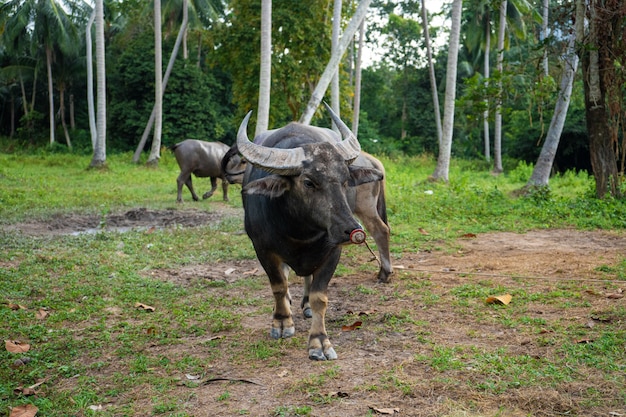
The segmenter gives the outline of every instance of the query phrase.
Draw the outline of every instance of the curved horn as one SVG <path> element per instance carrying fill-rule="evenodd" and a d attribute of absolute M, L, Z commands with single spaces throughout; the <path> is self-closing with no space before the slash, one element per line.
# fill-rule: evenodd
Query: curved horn
<path fill-rule="evenodd" d="M 357 138 L 326 102 L 323 102 L 333 121 L 341 133 L 343 140 L 336 145 L 339 152 L 350 165 L 360 154 L 361 150 L 360 144 Z"/>
<path fill-rule="evenodd" d="M 300 173 L 302 169 L 302 163 L 305 158 L 303 148 L 284 149 L 280 149 L 261 146 L 250 141 L 247 134 L 247 124 L 253 111 L 250 111 L 245 117 L 239 128 L 237 136 L 237 144 L 239 151 L 245 158 L 250 163 L 271 173 L 282 175 L 296 175 Z"/>

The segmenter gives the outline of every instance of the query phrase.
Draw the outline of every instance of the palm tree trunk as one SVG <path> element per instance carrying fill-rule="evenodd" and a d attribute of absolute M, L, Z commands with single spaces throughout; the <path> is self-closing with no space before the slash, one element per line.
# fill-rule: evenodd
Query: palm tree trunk
<path fill-rule="evenodd" d="M 59 112 L 62 126 L 67 145 L 69 149 L 72 149 L 71 141 L 67 127 L 65 119 L 65 109 L 64 100 L 65 90 L 65 86 L 61 85 L 59 87 L 59 93 L 60 103 Z"/>
<path fill-rule="evenodd" d="M 365 30 L 365 20 L 363 20 L 360 27 L 359 31 L 359 41 L 356 61 L 355 70 L 355 87 L 353 110 L 352 131 L 357 138 L 358 136 L 359 119 L 360 107 L 361 86 L 362 60 L 362 53 L 364 44 Z"/>
<path fill-rule="evenodd" d="M 356 10 L 344 32 L 339 42 L 337 50 L 331 57 L 313 92 L 309 101 L 299 121 L 304 124 L 309 124 L 316 110 L 319 105 L 343 54 L 346 50 L 361 22 L 366 18 L 367 10 L 372 0 L 361 0 Z"/>
<path fill-rule="evenodd" d="M 177 56 L 182 40 L 184 31 L 186 30 L 188 22 L 184 20 L 187 14 L 183 13 L 183 21 L 173 48 L 167 68 L 163 78 L 163 83 L 162 92 L 166 91 L 165 90 Z M 156 116 L 156 103 L 155 103 L 148 121 L 132 159 L 132 162 L 136 163 L 139 162 L 141 153 L 147 141 L 150 132 L 154 124 Z M 187 0 L 184 1 L 186 5 Z"/>
<path fill-rule="evenodd" d="M 340 24 L 341 18 L 342 0 L 334 0 L 331 45 L 331 55 L 337 50 L 340 34 Z M 339 81 L 339 62 L 338 64 L 331 82 L 331 106 L 336 114 L 340 117 L 340 104 Z M 339 132 L 333 121 L 332 126 L 333 130 Z"/>
<path fill-rule="evenodd" d="M 271 37 L 272 17 L 272 0 L 262 0 L 261 7 L 261 46 L 259 92 L 258 112 L 256 125 L 255 136 L 267 130 L 269 125 L 270 102 L 271 82 L 271 47 L 272 41 Z"/>
<path fill-rule="evenodd" d="M 88 21 L 85 33 L 86 39 L 86 58 L 87 80 L 87 93 L 88 115 L 92 145 L 92 149 L 95 150 L 97 139 L 97 133 L 94 103 L 93 84 L 93 63 L 92 48 L 91 29 L 95 20 L 97 11 L 97 6 L 93 11 Z"/>
<path fill-rule="evenodd" d="M 96 142 L 90 167 L 100 167 L 105 165 L 106 161 L 106 72 L 105 61 L 104 16 L 103 0 L 96 0 L 95 4 L 96 8 L 96 14 L 95 18 L 96 26 L 96 59 L 97 83 L 96 87 L 97 91 L 96 128 Z"/>
<path fill-rule="evenodd" d="M 448 182 L 454 119 L 458 55 L 459 49 L 461 20 L 462 4 L 462 0 L 454 0 L 452 4 L 452 12 L 448 59 L 446 73 L 446 84 L 441 146 L 439 148 L 438 161 L 434 172 L 432 176 L 432 180 L 441 180 Z"/>
<path fill-rule="evenodd" d="M 558 98 L 556 103 L 554 112 L 547 135 L 539 157 L 526 187 L 537 186 L 548 186 L 549 179 L 553 164 L 560 140 L 561 135 L 570 101 L 573 83 L 579 59 L 575 52 L 576 38 L 575 32 L 570 35 L 564 61 L 564 71 L 561 79 Z"/>
<path fill-rule="evenodd" d="M 52 50 L 50 46 L 46 46 L 46 59 L 48 82 L 49 111 L 50 144 L 51 145 L 55 142 L 55 132 L 54 109 L 53 79 L 52 76 Z"/>
<path fill-rule="evenodd" d="M 490 18 L 488 16 L 485 34 L 484 68 L 485 88 L 489 87 L 488 86 L 490 74 L 490 49 L 491 31 Z M 486 97 L 485 102 L 486 108 L 483 114 L 484 147 L 484 154 L 486 161 L 490 162 L 490 148 L 491 146 L 490 142 L 489 121 L 489 101 Z"/>
<path fill-rule="evenodd" d="M 492 173 L 499 174 L 503 172 L 501 148 L 502 138 L 502 82 L 498 81 L 498 94 L 495 112 L 494 135 L 494 167 Z M 502 76 L 503 70 L 504 46 L 504 41 L 506 25 L 506 16 L 507 0 L 502 0 L 500 7 L 500 12 L 498 41 L 497 50 L 498 48 L 497 69 L 501 77 Z"/>
<path fill-rule="evenodd" d="M 155 123 L 151 151 L 147 163 L 149 165 L 157 165 L 160 158 L 160 153 L 162 129 L 163 108 L 162 104 L 163 100 L 162 52 L 161 23 L 161 0 L 154 0 L 154 19 L 155 61 Z"/>
<path fill-rule="evenodd" d="M 424 37 L 426 48 L 429 70 L 429 74 L 432 94 L 435 117 L 436 128 L 439 146 L 441 146 L 442 134 L 441 118 L 439 104 L 438 93 L 433 60 L 429 34 L 427 8 L 426 10 L 425 0 L 421 0 L 422 12 L 422 22 L 424 33 Z"/>

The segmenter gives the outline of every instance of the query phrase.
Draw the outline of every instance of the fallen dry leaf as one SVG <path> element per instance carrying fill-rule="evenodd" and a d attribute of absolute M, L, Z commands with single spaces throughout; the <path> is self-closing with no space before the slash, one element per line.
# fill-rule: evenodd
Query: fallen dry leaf
<path fill-rule="evenodd" d="M 369 406 L 370 409 L 380 414 L 388 414 L 386 415 L 398 413 L 400 412 L 399 408 L 395 407 L 396 408 L 378 408 L 371 406 Z"/>
<path fill-rule="evenodd" d="M 425 229 L 421 228 L 419 228 L 418 231 L 423 235 L 429 235 L 429 234 Z"/>
<path fill-rule="evenodd" d="M 25 306 L 13 303 L 8 303 L 8 307 L 13 310 L 20 310 L 20 309 L 24 310 L 28 309 Z"/>
<path fill-rule="evenodd" d="M 490 296 L 484 301 L 488 304 L 498 304 L 507 305 L 511 302 L 512 298 L 513 297 L 509 294 L 503 294 L 505 295 L 494 296 Z"/>
<path fill-rule="evenodd" d="M 25 404 L 27 405 L 22 405 L 14 407 L 11 410 L 10 416 L 8 417 L 33 417 L 37 414 L 38 410 L 39 409 L 35 406 L 31 404 Z"/>
<path fill-rule="evenodd" d="M 224 271 L 224 274 L 228 276 L 229 275 L 236 271 L 236 269 L 234 268 L 229 268 Z"/>
<path fill-rule="evenodd" d="M 30 350 L 30 345 L 22 343 L 18 341 L 5 340 L 5 347 L 8 352 L 15 353 L 24 353 Z"/>
<path fill-rule="evenodd" d="M 42 308 L 41 308 L 35 313 L 35 317 L 39 320 L 42 320 L 49 316 L 49 312 L 46 310 Z"/>
<path fill-rule="evenodd" d="M 35 395 L 36 393 L 34 389 L 29 387 L 23 387 L 19 386 L 21 387 L 16 387 L 14 390 L 14 394 L 16 395 L 20 395 L 28 396 Z"/>
<path fill-rule="evenodd" d="M 258 271 L 258 268 L 254 268 L 254 269 L 247 271 L 243 272 L 243 275 L 256 275 Z"/>
<path fill-rule="evenodd" d="M 594 339 L 584 338 L 585 339 L 580 339 L 575 341 L 576 344 L 589 344 L 594 342 Z"/>
<path fill-rule="evenodd" d="M 153 312 L 155 311 L 155 308 L 151 306 L 141 303 L 137 302 L 135 305 L 135 309 L 136 308 L 142 309 L 146 311 Z"/>
<path fill-rule="evenodd" d="M 361 327 L 362 325 L 362 321 L 357 321 L 350 325 L 346 325 L 342 326 L 342 331 L 346 332 L 351 331 L 353 331 Z"/>
<path fill-rule="evenodd" d="M 619 293 L 611 293 L 613 294 L 608 294 L 607 297 L 609 299 L 619 299 L 623 298 L 624 295 Z"/>
<path fill-rule="evenodd" d="M 467 233 L 462 235 L 459 237 L 468 239 L 472 238 L 476 238 L 477 237 L 476 234 L 472 233 Z"/>

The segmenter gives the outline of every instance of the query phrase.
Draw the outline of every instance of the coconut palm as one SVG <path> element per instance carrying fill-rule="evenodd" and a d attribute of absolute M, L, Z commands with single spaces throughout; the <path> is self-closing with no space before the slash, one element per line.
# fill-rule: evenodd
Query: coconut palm
<path fill-rule="evenodd" d="M 451 23 L 448 58 L 446 73 L 446 85 L 444 103 L 444 111 L 442 131 L 442 139 L 439 148 L 438 158 L 434 173 L 432 175 L 432 180 L 439 180 L 448 182 L 454 121 L 457 69 L 460 35 L 462 0 L 454 0 L 452 4 L 451 17 Z"/>
<path fill-rule="evenodd" d="M 52 66 L 57 54 L 69 52 L 79 44 L 79 38 L 77 28 L 65 11 L 64 5 L 69 9 L 73 6 L 70 2 L 53 0 L 8 0 L 0 5 L 0 18 L 5 28 L 3 35 L 5 44 L 16 45 L 26 39 L 30 41 L 31 54 L 40 57 L 45 57 L 48 85 L 49 113 L 50 139 L 51 144 L 55 142 L 54 103 L 54 95 Z"/>

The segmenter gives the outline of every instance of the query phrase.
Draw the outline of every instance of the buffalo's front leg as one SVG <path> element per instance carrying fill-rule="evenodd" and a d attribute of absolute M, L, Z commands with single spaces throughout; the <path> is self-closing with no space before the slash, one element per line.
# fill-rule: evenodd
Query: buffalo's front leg
<path fill-rule="evenodd" d="M 325 327 L 325 314 L 328 303 L 328 298 L 325 292 L 318 291 L 314 291 L 309 294 L 309 299 L 312 311 L 312 321 L 309 338 L 308 345 L 309 358 L 313 360 L 333 360 L 337 359 L 337 355 L 327 335 Z"/>
<path fill-rule="evenodd" d="M 295 327 L 290 306 L 291 302 L 288 286 L 288 276 L 289 268 L 279 260 L 275 262 L 264 262 L 262 264 L 268 276 L 275 302 L 273 314 L 272 325 L 270 331 L 270 336 L 275 339 L 292 337 L 295 333 Z"/>
<path fill-rule="evenodd" d="M 210 178 L 211 186 L 211 190 L 205 193 L 202 198 L 205 199 L 206 199 L 212 196 L 214 193 L 217 187 L 217 179 L 216 177 L 212 177 Z"/>
<path fill-rule="evenodd" d="M 308 299 L 312 313 L 312 320 L 310 330 L 308 345 L 309 358 L 313 360 L 333 360 L 337 359 L 337 355 L 328 337 L 325 326 L 325 315 L 328 304 L 327 287 L 339 261 L 341 253 L 341 248 L 337 247 L 333 252 L 319 270 L 314 273 L 310 285 L 310 290 Z"/>

